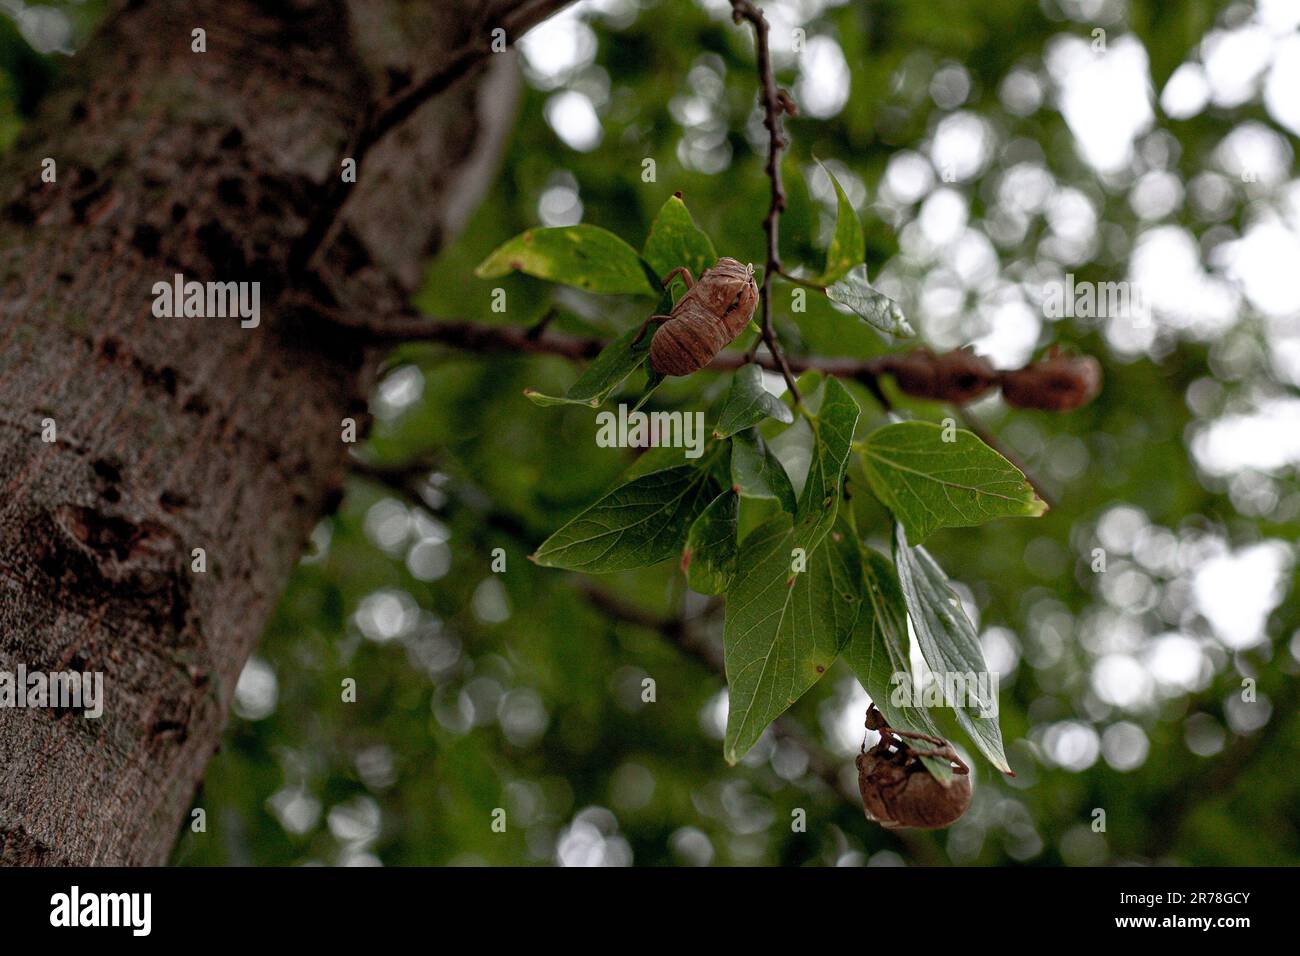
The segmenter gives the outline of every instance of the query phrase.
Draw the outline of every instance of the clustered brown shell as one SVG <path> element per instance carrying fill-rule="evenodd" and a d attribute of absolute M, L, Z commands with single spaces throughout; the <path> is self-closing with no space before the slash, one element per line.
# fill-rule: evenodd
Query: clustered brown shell
<path fill-rule="evenodd" d="M 879 370 L 892 375 L 901 391 L 911 396 L 961 404 L 965 404 L 1000 385 L 1005 402 L 1015 407 L 1053 411 L 1070 411 L 1090 402 L 1099 393 L 1101 385 L 1101 366 L 1094 357 L 1069 355 L 1054 349 L 1044 358 L 1021 369 L 999 372 L 984 358 L 965 348 L 937 355 L 924 347 L 903 354 L 884 356 L 877 362 Z"/>
<path fill-rule="evenodd" d="M 884 356 L 880 362 L 882 370 L 892 374 L 901 391 L 910 395 L 957 403 L 969 402 L 997 384 L 1000 376 L 987 359 L 966 348 L 936 355 L 928 349 L 920 348 L 901 355 Z"/>
<path fill-rule="evenodd" d="M 688 375 L 700 369 L 741 333 L 754 313 L 759 294 L 752 267 L 728 257 L 721 257 L 714 267 L 706 270 L 675 305 L 670 318 L 656 331 L 650 346 L 650 366 L 662 375 Z"/>
<path fill-rule="evenodd" d="M 891 829 L 905 828 L 932 829 L 947 827 L 963 815 L 972 800 L 969 775 L 962 766 L 946 785 L 933 776 L 913 749 L 904 742 L 882 737 L 881 742 L 857 757 L 859 786 L 867 818 Z"/>

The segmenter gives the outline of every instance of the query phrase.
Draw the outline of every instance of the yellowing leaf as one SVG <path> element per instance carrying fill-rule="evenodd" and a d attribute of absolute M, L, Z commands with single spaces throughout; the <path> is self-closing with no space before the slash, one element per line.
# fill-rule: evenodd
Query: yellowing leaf
<path fill-rule="evenodd" d="M 594 293 L 656 295 L 658 290 L 648 274 L 646 266 L 634 249 L 613 233 L 592 225 L 579 224 L 570 226 L 531 229 L 505 242 L 486 258 L 474 271 L 479 278 L 495 278 L 515 270 L 546 280 L 574 286 Z"/>

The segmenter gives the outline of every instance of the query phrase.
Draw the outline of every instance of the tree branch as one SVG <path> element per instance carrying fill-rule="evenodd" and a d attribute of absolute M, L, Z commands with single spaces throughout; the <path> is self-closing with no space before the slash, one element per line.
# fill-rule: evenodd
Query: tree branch
<path fill-rule="evenodd" d="M 365 157 L 387 134 L 411 117 L 419 108 L 456 83 L 481 71 L 493 54 L 491 32 L 480 30 L 476 36 L 417 81 L 368 106 L 361 123 L 341 152 L 326 183 L 311 220 L 291 251 L 290 266 L 294 271 L 309 268 L 316 255 L 324 245 L 347 199 L 349 183 L 344 182 L 339 171 L 343 160 L 353 159 L 359 172 Z M 525 0 L 506 10 L 490 13 L 499 21 L 493 26 L 506 30 L 506 45 L 511 45 L 535 25 L 569 4 L 574 0 Z"/>
<path fill-rule="evenodd" d="M 901 391 L 912 396 L 962 406 L 1000 386 L 1005 378 L 1036 378 L 1025 374 L 1052 365 L 1059 379 L 1061 359 L 1052 357 L 1017 370 L 997 371 L 986 360 L 963 348 L 937 355 L 924 348 L 907 353 L 858 360 L 805 357 L 778 358 L 731 353 L 719 354 L 703 369 L 716 372 L 731 371 L 752 363 L 774 372 L 815 370 L 827 375 L 855 380 L 869 390 L 886 412 L 894 406 L 880 384 L 881 376 L 892 376 Z M 281 301 L 291 311 L 301 311 L 308 320 L 323 321 L 363 345 L 389 345 L 407 342 L 439 343 L 471 352 L 545 354 L 576 361 L 594 358 L 608 343 L 598 338 L 572 336 L 549 331 L 551 313 L 530 327 L 430 318 L 410 311 L 381 321 L 326 306 L 306 294 L 294 292 Z M 1078 406 L 1060 407 L 1027 403 L 1032 397 L 1022 386 L 1015 402 L 1018 406 L 1065 411 Z M 972 420 L 971 429 L 996 448 L 984 429 Z M 1076 362 L 1094 362 L 1085 355 Z M 1044 392 L 1046 399 L 1057 393 Z"/>
<path fill-rule="evenodd" d="M 771 296 L 773 276 L 782 274 L 783 268 L 779 252 L 779 218 L 786 205 L 780 165 L 780 152 L 787 144 L 782 131 L 781 117 L 785 113 L 796 115 L 796 107 L 788 95 L 777 86 L 772 68 L 768 38 L 769 26 L 761 11 L 749 0 L 731 0 L 734 21 L 738 24 L 747 21 L 753 26 L 761 99 L 764 110 L 764 125 L 768 132 L 769 146 L 765 170 L 771 183 L 771 199 L 769 209 L 763 223 L 767 238 L 767 256 L 761 287 L 761 341 L 765 344 L 796 402 L 801 400 L 791 368 L 781 349 L 772 324 Z M 758 351 L 756 344 L 747 357 L 752 360 Z"/>

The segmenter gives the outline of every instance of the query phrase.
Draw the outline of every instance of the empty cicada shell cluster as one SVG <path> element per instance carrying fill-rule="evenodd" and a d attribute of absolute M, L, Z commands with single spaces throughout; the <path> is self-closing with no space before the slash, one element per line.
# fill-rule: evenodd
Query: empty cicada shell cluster
<path fill-rule="evenodd" d="M 905 828 L 932 829 L 947 827 L 963 815 L 971 802 L 971 788 L 968 767 L 962 762 L 948 742 L 940 738 L 890 728 L 874 705 L 868 713 L 867 727 L 881 732 L 880 742 L 869 750 L 864 750 L 857 759 L 860 792 L 867 818 L 891 829 Z M 922 755 L 950 761 L 955 771 L 947 784 L 939 781 L 921 761 Z M 908 740 L 918 740 L 921 745 L 914 747 Z"/>
<path fill-rule="evenodd" d="M 1101 368 L 1095 357 L 1068 355 L 1054 346 L 1045 358 L 1016 370 L 996 371 L 988 360 L 968 347 L 937 355 L 927 348 L 919 348 L 903 354 L 883 356 L 874 363 L 879 370 L 892 375 L 901 392 L 912 396 L 960 404 L 968 403 L 1000 385 L 1005 402 L 1015 407 L 1063 412 L 1078 408 L 1094 399 L 1101 388 Z"/>

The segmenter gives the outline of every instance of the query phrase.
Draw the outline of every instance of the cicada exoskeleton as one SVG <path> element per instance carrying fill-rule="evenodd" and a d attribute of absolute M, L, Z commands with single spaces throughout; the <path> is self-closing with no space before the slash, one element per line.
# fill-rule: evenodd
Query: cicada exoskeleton
<path fill-rule="evenodd" d="M 662 375 L 688 375 L 709 363 L 716 354 L 735 339 L 749 322 L 754 312 L 759 294 L 751 266 L 723 256 L 695 281 L 686 267 L 673 269 L 663 281 L 665 287 L 680 273 L 688 288 L 669 316 L 655 315 L 647 320 L 641 335 L 653 323 L 661 323 L 651 340 L 649 361 L 652 369 Z"/>

